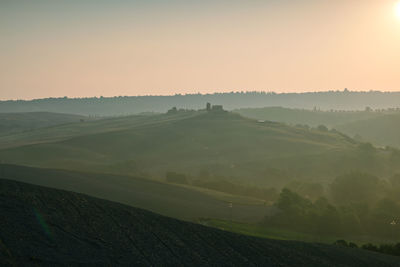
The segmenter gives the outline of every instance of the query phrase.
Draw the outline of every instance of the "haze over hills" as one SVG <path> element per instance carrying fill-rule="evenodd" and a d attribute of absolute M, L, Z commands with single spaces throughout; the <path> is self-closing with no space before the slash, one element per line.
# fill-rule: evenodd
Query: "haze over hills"
<path fill-rule="evenodd" d="M 299 125 L 314 127 L 318 127 L 320 125 L 324 125 L 330 128 L 336 128 L 337 125 L 363 120 L 380 117 L 384 114 L 400 113 L 400 109 L 399 111 L 372 112 L 363 110 L 361 111 L 335 111 L 337 110 L 330 111 L 326 111 L 315 109 L 302 109 L 278 107 L 264 107 L 262 108 L 245 108 L 233 110 L 233 112 L 237 113 L 245 117 L 261 120 L 266 120 L 285 123 L 286 124 L 294 126 Z"/>
<path fill-rule="evenodd" d="M 400 210 L 398 195 L 400 191 L 400 150 L 388 147 L 377 147 L 323 126 L 310 127 L 306 125 L 247 118 L 235 113 L 222 110 L 220 106 L 195 111 L 172 108 L 166 114 L 148 114 L 92 119 L 85 118 L 58 125 L 39 127 L 28 131 L 17 131 L 12 134 L 0 134 L 0 162 L 38 167 L 34 168 L 0 163 L 0 177 L 83 193 L 145 209 L 176 218 L 192 221 L 241 233 L 261 237 L 331 243 L 335 240 L 344 238 L 359 244 L 370 242 L 393 242 L 400 232 L 389 223 Z M 266 108 L 260 113 L 277 118 L 292 119 L 299 112 L 304 120 L 333 122 L 346 121 L 350 123 L 395 115 L 399 111 L 330 112 Z M 39 122 L 42 113 L 21 114 L 21 125 L 30 123 L 30 116 Z M 394 248 L 389 251 L 383 246 L 382 252 L 397 255 Z"/>
<path fill-rule="evenodd" d="M 382 146 L 391 146 L 395 147 L 400 148 L 400 113 L 395 114 L 385 114 L 378 117 L 374 117 L 367 119 L 355 121 L 350 123 L 346 123 L 336 126 L 337 129 L 350 135 L 354 136 L 358 136 L 364 140 L 369 141 L 375 144 Z"/>
<path fill-rule="evenodd" d="M 24 1 L 0 0 L 0 183 L 0 266 L 329 266 L 400 266 L 400 0 L 342 1 L 298 0 L 294 1 L 230 0 L 203 1 L 189 0 L 136 0 Z"/>
<path fill-rule="evenodd" d="M 227 112 L 183 111 L 170 114 L 147 116 L 133 116 L 85 122 L 40 129 L 10 136 L 0 137 L 0 160 L 7 163 L 75 170 L 116 173 L 163 179 L 168 171 L 183 173 L 191 177 L 209 176 L 218 177 L 248 184 L 282 187 L 294 178 L 312 180 L 325 183 L 340 174 L 356 169 L 365 171 L 382 176 L 389 176 L 396 172 L 399 168 L 396 150 L 387 150 L 366 147 L 351 138 L 338 132 L 325 129 L 306 129 L 268 121 L 264 122 L 243 118 L 239 115 Z"/>
<path fill-rule="evenodd" d="M 240 115 L 259 120 L 267 120 L 284 123 L 295 126 L 296 125 L 306 127 L 317 127 L 321 125 L 336 129 L 360 141 L 369 142 L 379 146 L 391 146 L 400 148 L 400 109 L 373 110 L 369 108 L 363 111 L 325 111 L 315 110 L 293 109 L 278 107 L 267 107 L 263 108 L 250 108 L 233 110 Z"/>
<path fill-rule="evenodd" d="M 89 118 L 83 116 L 77 115 L 66 114 L 45 112 L 29 112 L 27 113 L 0 113 L 0 136 L 5 135 L 14 134 L 18 132 L 31 131 L 41 128 L 54 126 L 58 125 L 67 124 L 89 119 Z"/>
<path fill-rule="evenodd" d="M 100 173 L 79 172 L 62 170 L 33 168 L 21 166 L 0 164 L 0 178 L 5 178 L 23 182 L 86 194 L 103 199 L 105 199 L 148 210 L 167 216 L 192 221 L 197 221 L 202 218 L 214 218 L 227 220 L 228 219 L 243 222 L 258 222 L 264 219 L 265 216 L 271 212 L 271 208 L 264 206 L 264 200 L 259 200 L 252 198 L 241 197 L 210 190 L 200 190 L 200 188 L 189 186 L 185 186 L 154 181 L 147 179 L 130 176 L 115 175 Z M 234 206 L 233 213 L 227 205 L 232 202 Z"/>
<path fill-rule="evenodd" d="M 0 101 L 0 112 L 30 112 L 39 111 L 56 112 L 85 115 L 97 115 L 106 116 L 136 114 L 144 112 L 165 112 L 172 107 L 191 109 L 198 109 L 203 108 L 206 102 L 222 104 L 228 110 L 243 108 L 248 108 L 272 106 L 279 106 L 291 108 L 299 108 L 312 109 L 315 107 L 325 110 L 363 110 L 368 106 L 372 108 L 394 108 L 399 107 L 400 99 L 400 92 L 382 92 L 378 91 L 360 92 L 345 91 L 338 91 L 297 93 L 249 92 L 216 93 L 212 94 L 196 94 L 161 96 L 149 96 L 77 98 L 54 98 L 31 100 Z"/>
<path fill-rule="evenodd" d="M 215 229 L 176 220 L 138 209 L 76 193 L 46 188 L 13 181 L 0 179 L 0 206 L 1 210 L 0 247 L 0 264 L 4 266 L 15 266 L 94 265 L 98 266 L 121 265 L 150 266 L 154 265 L 181 266 L 191 265 L 202 266 L 333 266 L 399 266 L 397 258 L 356 249 L 345 248 L 336 246 L 289 241 L 280 241 L 243 236 Z"/>

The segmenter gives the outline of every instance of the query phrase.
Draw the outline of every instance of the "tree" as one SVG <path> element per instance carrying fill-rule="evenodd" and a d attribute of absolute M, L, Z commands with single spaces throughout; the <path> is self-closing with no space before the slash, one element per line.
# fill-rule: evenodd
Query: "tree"
<path fill-rule="evenodd" d="M 390 237 L 394 238 L 400 236 L 400 230 L 397 224 L 400 223 L 397 221 L 400 214 L 400 206 L 394 201 L 385 197 L 376 204 L 371 212 L 370 221 L 369 219 L 370 226 L 369 228 L 370 232 L 374 233 L 380 236 Z"/>
<path fill-rule="evenodd" d="M 313 209 L 314 217 L 313 221 L 314 223 L 314 232 L 319 235 L 322 234 L 326 234 L 330 235 L 339 233 L 341 230 L 341 220 L 338 209 L 329 203 L 329 202 L 326 198 L 321 197 L 315 201 L 313 205 Z"/>
<path fill-rule="evenodd" d="M 374 146 L 372 144 L 367 142 L 368 143 L 360 143 L 358 147 L 359 151 L 359 152 L 364 153 L 368 153 L 368 154 L 376 152 L 376 150 Z"/>
<path fill-rule="evenodd" d="M 172 108 L 167 111 L 167 114 L 174 114 L 178 112 L 177 108 L 175 107 Z"/>
<path fill-rule="evenodd" d="M 383 187 L 381 181 L 375 176 L 363 173 L 357 172 L 353 172 L 348 174 L 337 177 L 330 186 L 330 194 L 335 202 L 339 204 L 344 205 L 354 203 L 373 203 L 377 201 L 383 193 Z"/>
<path fill-rule="evenodd" d="M 318 183 L 308 182 L 296 181 L 298 180 L 293 180 L 285 187 L 296 193 L 306 198 L 311 200 L 315 200 L 324 195 L 324 189 L 322 185 Z"/>
<path fill-rule="evenodd" d="M 317 128 L 318 130 L 324 132 L 328 132 L 328 128 L 324 125 L 319 125 Z"/>
<path fill-rule="evenodd" d="M 272 223 L 280 226 L 284 226 L 296 229 L 302 231 L 310 230 L 312 228 L 309 224 L 309 212 L 312 207 L 311 201 L 302 197 L 286 188 L 284 188 L 281 193 L 277 202 L 276 201 L 276 206 L 280 211 L 277 215 L 272 218 Z"/>

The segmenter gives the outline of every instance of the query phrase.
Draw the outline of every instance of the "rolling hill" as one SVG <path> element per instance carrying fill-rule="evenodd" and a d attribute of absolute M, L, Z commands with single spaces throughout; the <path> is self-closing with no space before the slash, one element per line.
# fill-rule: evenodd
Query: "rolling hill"
<path fill-rule="evenodd" d="M 360 250 L 320 244 L 308 244 L 303 242 L 270 240 L 240 235 L 169 218 L 116 203 L 90 197 L 85 195 L 0 179 L 0 216 L 1 220 L 0 237 L 0 265 L 5 266 L 50 266 L 59 265 L 74 266 L 78 265 L 93 266 L 220 266 L 400 266 L 398 258 Z"/>
<path fill-rule="evenodd" d="M 258 222 L 264 219 L 267 214 L 272 210 L 268 207 L 265 207 L 263 201 L 230 195 L 210 190 L 200 190 L 194 187 L 177 185 L 153 181 L 146 179 L 128 176 L 70 171 L 51 169 L 42 169 L 11 165 L 0 164 L 0 178 L 7 179 L 60 189 L 82 193 L 92 196 L 113 201 L 148 210 L 171 217 L 192 221 L 196 221 L 200 218 L 213 218 L 226 219 L 244 222 Z M 228 204 L 233 202 L 233 208 L 229 209 Z"/>
<path fill-rule="evenodd" d="M 386 115 L 383 115 L 375 118 L 371 118 L 342 124 L 335 127 L 339 130 L 347 133 L 350 135 L 354 136 L 356 135 L 365 140 L 381 146 L 386 146 L 386 145 L 395 147 L 400 148 L 400 114 L 390 114 Z"/>
<path fill-rule="evenodd" d="M 257 108 L 239 109 L 233 111 L 243 116 L 259 120 L 266 120 L 284 123 L 291 125 L 307 125 L 311 127 L 316 127 L 320 125 L 324 125 L 330 128 L 334 128 L 352 137 L 357 137 L 357 139 L 366 142 L 370 142 L 379 146 L 385 146 L 387 145 L 400 148 L 400 113 L 398 109 L 385 110 L 381 111 L 328 111 L 293 109 L 278 107 L 267 107 L 263 108 Z"/>
<path fill-rule="evenodd" d="M 316 127 L 320 125 L 324 125 L 330 127 L 334 127 L 340 124 L 350 123 L 356 121 L 380 117 L 381 113 L 362 111 L 328 111 L 287 108 L 281 107 L 265 107 L 263 108 L 247 108 L 237 109 L 232 111 L 246 117 L 261 120 L 266 120 L 285 123 L 291 125 L 307 125 L 311 127 Z"/>
<path fill-rule="evenodd" d="M 32 112 L 28 113 L 0 113 L 0 136 L 13 134 L 27 131 L 29 132 L 41 128 L 49 127 L 59 125 L 79 122 L 82 120 L 87 120 L 90 118 L 82 116 L 67 114 L 44 112 Z"/>
<path fill-rule="evenodd" d="M 108 119 L 97 121 L 66 125 L 44 129 L 0 139 L 0 161 L 7 163 L 52 168 L 125 174 L 162 179 L 167 171 L 176 171 L 195 177 L 206 171 L 214 177 L 222 177 L 241 183 L 270 186 L 282 186 L 292 179 L 312 179 L 325 182 L 342 173 L 356 169 L 382 175 L 390 175 L 399 169 L 398 160 L 392 156 L 393 152 L 376 149 L 366 150 L 352 139 L 336 131 L 305 129 L 268 121 L 260 122 L 227 112 L 182 112 L 150 116 L 134 116 Z"/>

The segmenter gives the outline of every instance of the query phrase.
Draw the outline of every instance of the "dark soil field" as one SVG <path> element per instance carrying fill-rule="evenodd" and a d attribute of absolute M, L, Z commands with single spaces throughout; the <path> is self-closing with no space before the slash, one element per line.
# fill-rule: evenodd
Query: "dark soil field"
<path fill-rule="evenodd" d="M 399 258 L 364 251 L 327 245 L 288 241 L 271 240 L 245 236 L 206 227 L 161 216 L 153 213 L 116 203 L 90 197 L 85 195 L 6 180 L 0 180 L 0 265 L 5 266 L 52 266 L 59 265 L 74 266 L 78 265 L 91 266 L 259 266 L 400 266 Z"/>

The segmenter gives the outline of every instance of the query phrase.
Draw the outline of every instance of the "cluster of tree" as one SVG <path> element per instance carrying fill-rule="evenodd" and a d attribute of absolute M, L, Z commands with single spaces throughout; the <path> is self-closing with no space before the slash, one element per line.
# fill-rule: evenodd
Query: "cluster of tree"
<path fill-rule="evenodd" d="M 335 236 L 346 236 L 363 235 L 374 236 L 382 238 L 400 238 L 400 175 L 396 175 L 387 181 L 368 174 L 354 172 L 343 176 L 337 177 L 330 186 L 328 192 L 328 197 L 320 197 L 314 201 L 299 194 L 287 188 L 282 190 L 278 199 L 275 204 L 279 211 L 274 216 L 266 218 L 266 223 L 275 227 L 279 227 L 301 232 L 305 232 L 318 235 Z"/>
<path fill-rule="evenodd" d="M 400 243 L 392 244 L 382 244 L 378 246 L 377 246 L 370 243 L 368 244 L 362 245 L 361 248 L 372 251 L 382 253 L 396 256 L 400 256 Z"/>
<path fill-rule="evenodd" d="M 317 110 L 294 108 L 289 108 L 283 105 L 281 107 L 275 106 L 268 106 L 260 108 L 239 108 L 233 111 L 240 114 L 243 116 L 259 120 L 277 121 L 291 125 L 295 125 L 306 128 L 317 127 L 320 125 L 324 125 L 330 128 L 335 127 L 354 122 L 377 118 L 387 115 L 392 115 L 399 114 L 400 109 L 392 108 L 378 112 L 374 112 L 362 110 L 337 110 L 333 109 L 329 110 Z"/>
<path fill-rule="evenodd" d="M 321 184 L 313 182 L 306 182 L 295 180 L 292 181 L 286 185 L 286 188 L 292 191 L 307 199 L 314 200 L 316 200 L 324 196 L 324 188 Z"/>
<path fill-rule="evenodd" d="M 173 107 L 167 111 L 167 114 L 174 114 L 186 112 L 194 112 L 197 110 L 189 109 L 184 109 L 182 108 L 178 109 L 175 107 Z"/>
<path fill-rule="evenodd" d="M 359 247 L 357 244 L 343 240 L 338 240 L 333 243 L 336 245 L 351 248 L 360 248 L 380 253 L 387 254 L 395 256 L 400 256 L 400 243 L 391 244 L 387 244 L 375 245 L 371 243 L 365 244 Z"/>

